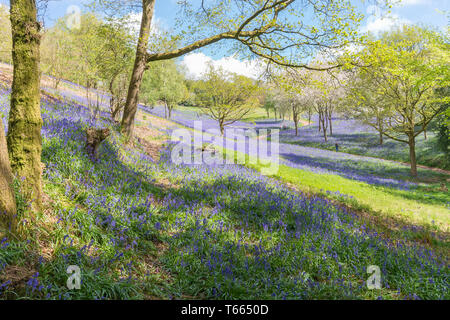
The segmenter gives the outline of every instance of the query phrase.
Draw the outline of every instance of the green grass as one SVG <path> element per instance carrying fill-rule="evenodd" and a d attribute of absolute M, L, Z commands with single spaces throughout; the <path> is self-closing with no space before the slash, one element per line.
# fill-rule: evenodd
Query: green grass
<path fill-rule="evenodd" d="M 392 219 L 402 225 L 418 225 L 433 232 L 450 232 L 450 213 L 448 193 L 442 190 L 440 184 L 423 184 L 412 190 L 402 190 L 381 186 L 370 185 L 366 183 L 345 178 L 337 175 L 327 174 L 320 174 L 283 165 L 280 165 L 277 173 L 271 176 L 293 185 L 298 190 L 308 193 L 321 195 L 347 205 L 356 210 L 364 211 L 381 219 Z M 250 157 L 246 155 L 246 165 L 259 171 L 265 167 L 260 164 L 250 164 Z M 235 157 L 243 155 L 231 150 L 221 150 L 235 155 Z M 446 183 L 447 188 L 450 188 L 450 183 Z M 446 242 L 439 244 L 447 246 Z"/>
<path fill-rule="evenodd" d="M 265 109 L 259 107 L 251 110 L 248 114 L 243 117 L 240 121 L 246 122 L 250 122 L 267 119 L 267 114 L 265 110 Z M 188 106 L 178 105 L 176 108 L 176 110 L 187 112 L 190 112 L 197 113 L 195 112 L 204 113 L 202 109 L 202 108 L 192 106 Z"/>

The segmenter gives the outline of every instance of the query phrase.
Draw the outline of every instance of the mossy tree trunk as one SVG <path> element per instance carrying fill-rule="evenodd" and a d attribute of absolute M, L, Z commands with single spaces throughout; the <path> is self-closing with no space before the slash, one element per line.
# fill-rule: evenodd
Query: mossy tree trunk
<path fill-rule="evenodd" d="M 36 0 L 11 0 L 10 15 L 12 30 L 13 48 L 12 52 L 14 69 L 7 139 L 9 157 L 12 169 L 17 178 L 22 179 L 21 186 L 21 191 L 24 198 L 31 203 L 32 211 L 41 210 L 42 182 L 42 171 L 41 156 L 42 146 L 41 133 L 42 121 L 40 107 L 40 73 L 39 69 L 40 51 L 40 25 L 37 20 Z"/>
<path fill-rule="evenodd" d="M 16 228 L 16 206 L 14 194 L 12 187 L 13 181 L 13 177 L 8 156 L 7 148 L 7 144 L 4 131 L 3 123 L 0 116 L 0 230 L 3 229 L 7 230 L 10 229 L 13 233 Z"/>

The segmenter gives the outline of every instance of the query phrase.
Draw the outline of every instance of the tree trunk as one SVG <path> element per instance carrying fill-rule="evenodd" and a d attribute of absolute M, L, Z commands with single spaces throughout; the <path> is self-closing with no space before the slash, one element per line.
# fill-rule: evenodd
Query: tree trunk
<path fill-rule="evenodd" d="M 327 134 L 327 128 L 326 121 L 327 117 L 323 116 L 322 117 L 322 123 L 323 135 L 326 143 L 328 139 Z"/>
<path fill-rule="evenodd" d="M 322 115 L 320 111 L 319 110 L 318 116 L 319 114 L 319 132 L 321 132 L 322 119 Z"/>
<path fill-rule="evenodd" d="M 294 106 L 292 109 L 292 115 L 295 127 L 295 136 L 298 136 L 298 116 L 297 109 L 296 111 Z"/>
<path fill-rule="evenodd" d="M 126 104 L 124 109 L 122 121 L 122 133 L 126 135 L 128 139 L 133 135 L 133 131 L 135 116 L 137 110 L 138 100 L 138 96 L 144 72 L 146 68 L 146 57 L 150 31 L 153 14 L 154 10 L 155 0 L 142 0 L 143 11 L 140 29 L 140 33 L 136 52 L 136 56 L 133 71 L 132 73 L 128 91 Z"/>
<path fill-rule="evenodd" d="M 3 123 L 0 116 L 0 229 L 11 230 L 11 232 L 15 232 L 16 223 L 15 219 L 16 211 L 16 206 L 14 193 L 12 187 L 13 181 L 13 177 L 8 156 L 7 148 L 7 144 L 5 136 L 5 132 L 3 127 Z"/>
<path fill-rule="evenodd" d="M 383 143 L 383 127 L 382 122 L 380 117 L 378 117 L 378 122 L 379 138 L 379 144 L 382 145 Z"/>
<path fill-rule="evenodd" d="M 54 85 L 54 89 L 57 90 L 61 79 L 56 77 L 55 76 Z"/>
<path fill-rule="evenodd" d="M 41 160 L 42 144 L 41 133 L 42 121 L 40 107 L 40 73 L 39 69 L 40 51 L 40 26 L 36 18 L 37 13 L 35 0 L 11 0 L 10 15 L 12 30 L 13 48 L 12 52 L 14 67 L 13 81 L 12 88 L 7 140 L 9 156 L 13 173 L 20 179 L 24 178 L 21 185 L 21 190 L 25 199 L 31 202 L 31 207 L 34 212 L 42 208 L 42 165 Z"/>
<path fill-rule="evenodd" d="M 222 121 L 219 121 L 219 125 L 221 134 L 223 137 L 224 133 L 224 125 Z"/>
<path fill-rule="evenodd" d="M 415 144 L 415 137 L 410 135 L 409 140 L 410 157 L 411 175 L 414 177 L 418 176 L 417 175 L 417 165 L 416 161 Z"/>
<path fill-rule="evenodd" d="M 330 131 L 330 136 L 334 135 L 333 134 L 332 127 L 332 112 L 330 109 L 328 116 L 329 125 Z"/>
<path fill-rule="evenodd" d="M 424 132 L 424 137 L 426 141 L 427 139 L 427 131 L 425 127 Z"/>

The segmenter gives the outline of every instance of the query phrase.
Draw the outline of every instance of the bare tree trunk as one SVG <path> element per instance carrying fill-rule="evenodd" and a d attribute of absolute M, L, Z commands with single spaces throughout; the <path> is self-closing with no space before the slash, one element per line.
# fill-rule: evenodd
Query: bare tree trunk
<path fill-rule="evenodd" d="M 292 115 L 295 127 L 295 136 L 298 136 L 298 115 L 297 111 L 294 106 L 292 109 Z"/>
<path fill-rule="evenodd" d="M 382 145 L 383 143 L 383 127 L 382 122 L 380 117 L 378 117 L 378 122 L 379 138 L 379 144 Z"/>
<path fill-rule="evenodd" d="M 127 99 L 124 110 L 122 120 L 122 133 L 126 135 L 128 139 L 133 135 L 133 131 L 135 116 L 137 110 L 138 100 L 138 96 L 144 72 L 146 68 L 146 57 L 150 31 L 152 18 L 154 11 L 155 0 L 142 0 L 143 14 L 141 22 L 139 39 L 136 52 L 136 56 L 133 71 L 132 73 L 128 91 Z"/>
<path fill-rule="evenodd" d="M 325 123 L 326 119 L 326 117 L 322 117 L 322 123 L 323 135 L 326 143 L 328 138 L 327 135 L 327 127 Z"/>
<path fill-rule="evenodd" d="M 167 104 L 165 100 L 164 103 L 164 118 L 167 119 Z"/>
<path fill-rule="evenodd" d="M 416 178 L 417 174 L 417 165 L 416 161 L 415 144 L 415 138 L 412 134 L 409 138 L 409 141 L 410 157 L 411 175 Z"/>
<path fill-rule="evenodd" d="M 57 77 L 54 77 L 54 89 L 57 90 L 61 79 Z"/>
<path fill-rule="evenodd" d="M 3 123 L 0 118 L 0 230 L 3 229 L 7 230 L 11 228 L 11 232 L 15 232 L 16 226 L 16 221 L 15 217 L 16 213 L 16 205 L 14 193 L 12 187 L 13 181 L 13 177 L 8 156 L 7 145 Z"/>
<path fill-rule="evenodd" d="M 9 157 L 13 173 L 19 178 L 26 178 L 22 181 L 21 188 L 24 198 L 31 202 L 31 207 L 34 212 L 42 209 L 42 166 L 41 159 L 42 145 L 41 132 L 42 122 L 40 106 L 40 73 L 39 69 L 40 51 L 40 25 L 37 20 L 36 0 L 11 0 L 10 15 L 12 30 L 13 48 L 12 53 L 14 65 L 14 72 L 12 88 L 7 140 Z"/>
<path fill-rule="evenodd" d="M 322 120 L 322 116 L 321 111 L 318 112 L 319 118 L 319 132 L 321 132 Z"/>
<path fill-rule="evenodd" d="M 426 141 L 427 139 L 427 130 L 428 129 L 424 128 L 424 137 Z"/>
<path fill-rule="evenodd" d="M 224 133 L 224 125 L 222 121 L 219 121 L 219 125 L 221 134 L 223 137 Z"/>
<path fill-rule="evenodd" d="M 332 110 L 330 109 L 328 113 L 328 117 L 330 132 L 330 136 L 333 135 L 332 126 Z"/>

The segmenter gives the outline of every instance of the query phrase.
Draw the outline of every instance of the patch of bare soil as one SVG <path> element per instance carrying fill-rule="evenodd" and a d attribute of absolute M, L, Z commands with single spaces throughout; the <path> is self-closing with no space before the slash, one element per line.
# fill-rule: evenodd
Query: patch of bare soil
<path fill-rule="evenodd" d="M 157 138 L 162 135 L 158 131 L 146 127 L 140 126 L 135 126 L 134 132 L 135 136 L 135 145 L 140 146 L 146 154 L 148 154 L 156 163 L 160 157 L 160 151 L 163 146 L 163 141 Z"/>
<path fill-rule="evenodd" d="M 38 271 L 34 267 L 30 265 L 25 266 L 11 265 L 7 265 L 0 273 L 0 282 L 11 281 L 8 285 L 9 288 L 14 288 L 15 290 L 25 288 L 26 282 Z"/>

